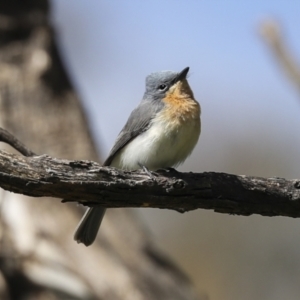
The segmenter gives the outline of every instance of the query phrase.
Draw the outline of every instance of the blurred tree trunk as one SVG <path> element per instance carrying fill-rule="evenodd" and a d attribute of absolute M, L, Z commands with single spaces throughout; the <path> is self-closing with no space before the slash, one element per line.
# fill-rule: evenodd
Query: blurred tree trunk
<path fill-rule="evenodd" d="M 73 232 L 84 210 L 72 204 L 65 204 L 49 199 L 40 200 L 1 191 L 0 246 L 0 299 L 173 299 L 198 299 L 187 278 L 165 257 L 157 250 L 141 223 L 127 210 L 109 210 L 98 238 L 93 246 L 87 248 L 73 241 Z M 47 0 L 0 0 L 0 126 L 9 130 L 35 152 L 64 158 L 97 160 L 98 155 L 89 130 L 87 119 L 79 100 L 65 71 L 56 47 L 53 32 L 48 20 L 49 4 Z"/>

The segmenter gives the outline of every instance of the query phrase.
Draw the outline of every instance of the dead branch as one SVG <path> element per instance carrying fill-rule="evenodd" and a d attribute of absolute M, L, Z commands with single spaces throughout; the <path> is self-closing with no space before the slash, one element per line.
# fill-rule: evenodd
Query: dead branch
<path fill-rule="evenodd" d="M 158 171 L 157 175 L 153 180 L 145 173 L 141 171 L 130 172 L 107 167 L 101 167 L 98 163 L 90 161 L 75 161 L 53 158 L 47 155 L 27 157 L 20 156 L 0 151 L 0 186 L 6 190 L 34 197 L 50 196 L 84 204 L 89 206 L 100 205 L 107 207 L 148 207 L 172 209 L 183 212 L 200 208 L 211 209 L 217 212 L 242 215 L 260 214 L 266 216 L 279 216 L 300 217 L 300 180 L 288 180 L 280 178 L 264 178 L 208 172 L 204 173 L 180 173 L 172 169 Z"/>

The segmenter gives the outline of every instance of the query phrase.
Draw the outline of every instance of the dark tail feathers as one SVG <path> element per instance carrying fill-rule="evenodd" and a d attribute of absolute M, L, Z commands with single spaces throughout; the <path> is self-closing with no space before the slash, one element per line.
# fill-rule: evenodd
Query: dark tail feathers
<path fill-rule="evenodd" d="M 78 242 L 78 243 L 82 243 L 86 246 L 88 246 L 92 244 L 96 238 L 99 229 L 103 218 L 106 211 L 106 208 L 100 207 L 92 207 L 87 210 L 81 220 L 75 232 L 74 236 L 74 240 Z"/>

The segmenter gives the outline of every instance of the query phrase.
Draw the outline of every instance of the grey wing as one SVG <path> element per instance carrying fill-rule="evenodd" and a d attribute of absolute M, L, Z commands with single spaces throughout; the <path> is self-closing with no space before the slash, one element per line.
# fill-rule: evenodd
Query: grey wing
<path fill-rule="evenodd" d="M 105 166 L 109 166 L 117 153 L 131 141 L 140 134 L 147 130 L 149 126 L 152 119 L 160 108 L 160 106 L 155 103 L 148 101 L 143 100 L 137 108 L 132 111 L 127 122 L 124 127 L 119 134 L 112 149 L 111 150 L 108 157 L 105 161 L 103 165 Z"/>

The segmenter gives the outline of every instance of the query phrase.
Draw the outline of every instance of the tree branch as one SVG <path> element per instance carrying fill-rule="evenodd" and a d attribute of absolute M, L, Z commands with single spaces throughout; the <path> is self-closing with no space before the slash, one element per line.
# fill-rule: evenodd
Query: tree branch
<path fill-rule="evenodd" d="M 157 176 L 154 180 L 142 171 L 129 172 L 108 167 L 101 167 L 98 163 L 89 161 L 73 161 L 55 158 L 45 155 L 40 156 L 24 157 L 0 151 L 0 186 L 9 191 L 35 197 L 50 196 L 80 203 L 91 206 L 102 205 L 106 207 L 148 207 L 172 209 L 183 212 L 199 208 L 211 209 L 217 212 L 243 215 L 260 214 L 266 216 L 279 216 L 300 217 L 300 180 L 288 180 L 280 178 L 264 178 L 208 172 L 204 173 L 180 173 L 172 169 L 158 171 Z"/>
<path fill-rule="evenodd" d="M 292 52 L 285 41 L 282 33 L 282 29 L 279 22 L 273 19 L 269 19 L 271 20 L 267 20 L 260 25 L 260 34 L 264 41 L 266 43 L 276 59 L 283 68 L 290 79 L 296 86 L 299 92 L 300 90 L 300 66 L 296 57 Z"/>

